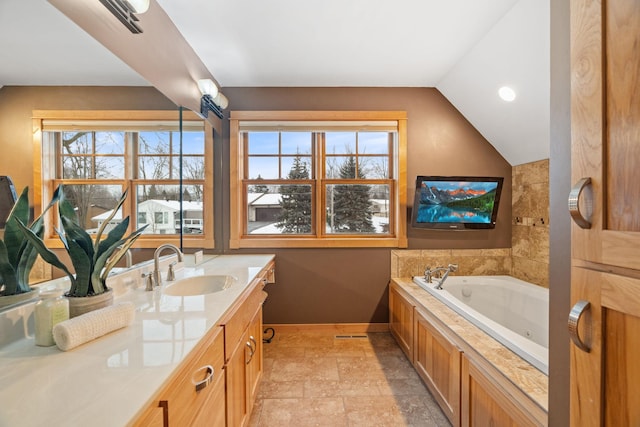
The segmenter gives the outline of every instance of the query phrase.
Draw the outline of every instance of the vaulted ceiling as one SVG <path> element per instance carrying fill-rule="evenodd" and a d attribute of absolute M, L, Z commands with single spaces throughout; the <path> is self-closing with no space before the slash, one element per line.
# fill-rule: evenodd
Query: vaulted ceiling
<path fill-rule="evenodd" d="M 162 7 L 208 69 L 223 87 L 296 86 L 437 87 L 502 155 L 512 166 L 549 157 L 549 0 L 396 0 L 328 0 L 320 1 L 278 0 L 267 2 L 259 0 L 153 0 Z M 1 0 L 0 9 L 0 85 L 145 85 L 149 83 L 45 0 Z M 496 93 L 505 84 L 516 91 L 516 100 L 505 103 Z M 139 21 L 144 29 L 144 14 Z"/>

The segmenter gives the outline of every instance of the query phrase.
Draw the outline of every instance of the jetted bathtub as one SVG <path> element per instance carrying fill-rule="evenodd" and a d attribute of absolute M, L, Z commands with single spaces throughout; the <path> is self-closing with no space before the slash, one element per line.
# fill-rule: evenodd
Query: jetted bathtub
<path fill-rule="evenodd" d="M 508 276 L 449 276 L 439 291 L 435 278 L 432 283 L 427 283 L 424 277 L 415 276 L 412 281 L 432 295 L 544 373 L 548 375 L 548 289 Z"/>

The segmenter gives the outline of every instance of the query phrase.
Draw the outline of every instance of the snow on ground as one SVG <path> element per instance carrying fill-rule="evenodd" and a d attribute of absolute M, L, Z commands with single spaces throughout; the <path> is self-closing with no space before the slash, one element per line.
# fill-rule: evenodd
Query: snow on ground
<path fill-rule="evenodd" d="M 258 234 L 283 234 L 280 228 L 276 227 L 275 222 L 249 231 L 253 235 Z M 384 228 L 382 228 L 388 225 L 388 218 L 384 217 L 377 217 L 372 217 L 372 222 L 374 226 L 377 233 L 382 233 Z M 326 231 L 329 232 L 331 228 L 327 227 Z"/>

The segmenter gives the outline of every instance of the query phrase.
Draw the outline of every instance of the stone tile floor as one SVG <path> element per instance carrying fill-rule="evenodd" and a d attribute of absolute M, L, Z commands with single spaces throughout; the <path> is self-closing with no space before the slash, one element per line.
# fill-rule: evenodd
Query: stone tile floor
<path fill-rule="evenodd" d="M 249 425 L 253 427 L 316 426 L 344 427 L 405 426 L 450 426 L 449 422 L 403 353 L 389 333 L 369 333 L 362 338 L 355 334 L 353 338 L 338 338 L 332 333 L 312 333 L 290 332 L 281 333 L 277 331 L 272 343 L 264 343 L 264 372 Z"/>

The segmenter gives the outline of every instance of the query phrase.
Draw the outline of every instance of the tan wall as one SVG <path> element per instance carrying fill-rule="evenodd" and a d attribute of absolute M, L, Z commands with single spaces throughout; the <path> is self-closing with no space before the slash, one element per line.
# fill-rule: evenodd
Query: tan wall
<path fill-rule="evenodd" d="M 513 195 L 512 204 L 512 275 L 523 280 L 549 288 L 549 159 L 512 167 L 512 176 Z"/>

